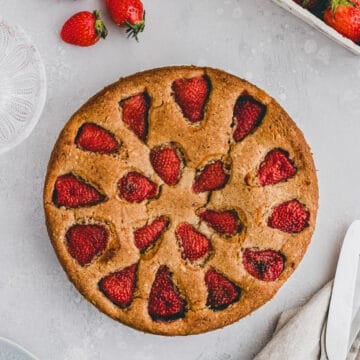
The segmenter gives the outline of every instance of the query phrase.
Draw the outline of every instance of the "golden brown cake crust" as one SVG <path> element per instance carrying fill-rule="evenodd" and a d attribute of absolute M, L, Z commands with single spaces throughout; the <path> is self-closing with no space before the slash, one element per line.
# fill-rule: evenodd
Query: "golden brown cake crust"
<path fill-rule="evenodd" d="M 142 331 L 167 335 L 184 335 L 200 333 L 228 325 L 249 314 L 270 300 L 299 264 L 308 246 L 315 226 L 318 203 L 318 191 L 316 173 L 310 150 L 300 130 L 276 101 L 252 84 L 217 69 L 184 66 L 153 69 L 127 77 L 109 86 L 92 98 L 74 114 L 61 133 L 53 150 L 48 168 L 44 192 L 44 203 L 48 233 L 58 257 L 69 278 L 83 295 L 99 309 L 116 320 Z M 160 265 L 167 265 L 173 275 L 173 281 L 187 300 L 187 312 L 184 318 L 171 322 L 154 322 L 149 315 L 147 308 L 149 294 L 156 272 Z M 111 230 L 109 243 L 103 254 L 87 266 L 82 267 L 68 254 L 64 236 L 71 225 L 81 222 L 102 222 L 108 224 Z M 209 77 L 212 87 L 204 118 L 200 126 L 189 126 L 172 96 L 171 85 L 175 79 L 196 77 L 205 74 Z M 107 196 L 107 200 L 95 206 L 70 209 L 54 206 L 52 196 L 55 182 L 59 175 L 75 173 L 88 181 Z M 170 141 L 180 143 L 188 160 L 181 179 L 176 186 L 166 186 L 156 174 L 149 161 L 149 149 Z M 213 254 L 203 267 L 189 265 L 181 257 L 174 233 L 175 227 L 181 222 L 191 223 L 212 239 Z M 286 256 L 286 267 L 278 280 L 270 282 L 257 280 L 244 270 L 241 249 L 246 248 L 277 249 Z M 139 262 L 134 300 L 129 308 L 121 309 L 110 302 L 98 288 L 98 281 L 105 275 Z M 244 91 L 267 106 L 267 113 L 260 126 L 241 142 L 228 144 L 232 134 L 233 111 L 236 100 Z M 191 189 L 196 169 L 211 159 L 229 155 L 232 163 L 231 177 L 225 188 L 212 193 L 209 200 L 205 194 L 194 194 Z M 255 181 L 257 169 L 267 152 L 274 148 L 286 148 L 297 167 L 297 174 L 287 181 L 261 188 Z M 161 186 L 160 198 L 137 204 L 130 204 L 117 197 L 116 183 L 128 169 L 137 169 Z M 297 198 L 310 212 L 309 226 L 297 234 L 288 234 L 269 227 L 267 221 L 271 209 L 280 202 Z M 241 299 L 222 311 L 213 311 L 206 306 L 207 291 L 204 280 L 204 273 L 213 266 L 242 289 Z M 86 122 L 93 122 L 111 131 L 122 144 L 120 153 L 115 155 L 103 155 L 80 150 L 73 144 L 78 130 Z M 145 145 L 123 123 L 119 101 L 146 90 L 152 100 L 149 114 L 149 134 Z M 194 212 L 205 205 L 214 208 L 236 208 L 245 226 L 244 231 L 230 239 L 225 240 L 200 221 Z M 160 215 L 168 215 L 171 225 L 151 252 L 142 255 L 133 243 L 133 229 Z"/>

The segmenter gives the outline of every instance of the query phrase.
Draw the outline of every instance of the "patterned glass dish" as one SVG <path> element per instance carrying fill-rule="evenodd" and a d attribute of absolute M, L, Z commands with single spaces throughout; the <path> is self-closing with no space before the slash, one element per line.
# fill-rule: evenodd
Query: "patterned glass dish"
<path fill-rule="evenodd" d="M 3 360 L 37 360 L 35 357 L 26 350 L 9 340 L 0 337 L 0 359 Z"/>
<path fill-rule="evenodd" d="M 17 145 L 30 135 L 40 117 L 45 103 L 46 95 L 46 78 L 45 69 L 40 54 L 32 42 L 23 30 L 18 26 L 9 25 L 6 21 L 0 19 L 0 153 L 4 153 Z"/>

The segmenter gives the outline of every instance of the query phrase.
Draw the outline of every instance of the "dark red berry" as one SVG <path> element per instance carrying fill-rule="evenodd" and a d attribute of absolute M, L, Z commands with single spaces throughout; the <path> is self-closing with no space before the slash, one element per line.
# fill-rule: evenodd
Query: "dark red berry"
<path fill-rule="evenodd" d="M 58 177 L 55 183 L 53 194 L 52 198 L 55 205 L 60 206 L 64 206 L 70 208 L 75 208 L 85 206 L 90 206 L 95 205 L 105 200 L 105 196 L 103 195 L 92 186 L 87 183 L 81 178 L 70 173 Z"/>
<path fill-rule="evenodd" d="M 122 117 L 125 124 L 135 133 L 137 137 L 143 141 L 145 141 L 148 133 L 148 114 L 150 106 L 150 99 L 147 93 L 143 92 L 145 93 L 140 93 L 128 98 L 123 100 L 119 103 L 122 108 Z"/>
<path fill-rule="evenodd" d="M 205 108 L 208 100 L 211 87 L 209 78 L 206 76 L 200 76 L 187 79 L 183 78 L 174 81 L 172 85 L 172 90 L 173 90 L 176 103 L 179 105 L 185 118 L 187 118 L 191 123 L 195 123 L 199 122 L 203 119 L 204 115 Z"/>
<path fill-rule="evenodd" d="M 280 252 L 268 249 L 269 250 L 261 250 L 245 249 L 243 252 L 243 264 L 247 272 L 254 277 L 260 280 L 265 281 L 274 281 L 279 278 L 284 269 L 285 263 L 285 258 Z"/>
<path fill-rule="evenodd" d="M 266 106 L 256 100 L 252 97 L 248 95 L 241 95 L 237 100 L 235 105 L 233 114 L 235 129 L 233 136 L 234 140 L 238 142 L 242 140 L 259 126 L 266 113 Z"/>
<path fill-rule="evenodd" d="M 167 322 L 176 320 L 185 316 L 186 308 L 186 300 L 180 295 L 178 290 L 173 283 L 171 274 L 167 266 L 163 265 L 157 271 L 150 293 L 148 304 L 148 311 L 152 320 L 160 322 Z"/>
<path fill-rule="evenodd" d="M 241 291 L 240 287 L 236 285 L 220 273 L 213 269 L 209 269 L 205 275 L 205 281 L 207 288 L 208 292 L 207 301 L 206 305 L 213 310 L 222 310 L 226 308 L 230 305 L 236 302 L 240 299 Z"/>
<path fill-rule="evenodd" d="M 137 264 L 134 264 L 119 271 L 110 274 L 101 279 L 98 284 L 99 288 L 110 301 L 121 308 L 125 308 L 131 305 L 134 296 L 136 281 Z"/>
<path fill-rule="evenodd" d="M 107 245 L 109 237 L 109 231 L 105 226 L 92 224 L 88 225 L 82 225 L 78 224 L 73 226 L 66 232 L 66 243 L 69 254 L 82 266 L 88 264 L 97 256 L 104 251 Z"/>
<path fill-rule="evenodd" d="M 240 220 L 236 211 L 235 210 L 219 211 L 205 209 L 199 213 L 199 217 L 218 233 L 223 235 L 230 236 L 240 232 L 242 228 Z"/>
<path fill-rule="evenodd" d="M 293 200 L 287 201 L 276 206 L 273 210 L 268 220 L 268 226 L 288 233 L 298 233 L 305 229 L 309 224 L 310 213 L 306 207 L 297 200 L 295 199 Z"/>
<path fill-rule="evenodd" d="M 212 248 L 210 240 L 204 235 L 199 232 L 191 225 L 187 223 L 179 224 L 176 230 L 176 235 L 180 245 L 181 249 L 182 258 L 189 261 L 193 262 L 202 258 L 203 258 L 209 254 Z"/>
<path fill-rule="evenodd" d="M 166 229 L 169 223 L 169 219 L 164 216 L 160 216 L 151 223 L 144 226 L 134 231 L 134 239 L 136 247 L 143 253 L 152 245 L 159 239 Z"/>
<path fill-rule="evenodd" d="M 123 177 L 119 180 L 118 184 L 119 196 L 129 202 L 134 203 L 138 203 L 146 199 L 152 199 L 157 195 L 158 191 L 158 186 L 153 182 L 142 174 L 135 172 L 129 172 Z"/>
<path fill-rule="evenodd" d="M 193 191 L 197 193 L 210 191 L 222 189 L 225 186 L 229 179 L 228 170 L 225 165 L 221 160 L 217 160 L 208 164 L 196 175 L 195 180 L 193 184 Z"/>
<path fill-rule="evenodd" d="M 95 124 L 91 123 L 84 123 L 80 128 L 78 132 L 76 137 L 75 142 L 78 147 L 83 150 L 104 154 L 109 154 L 114 153 L 118 151 L 120 146 L 113 134 L 112 134 L 107 130 Z"/>

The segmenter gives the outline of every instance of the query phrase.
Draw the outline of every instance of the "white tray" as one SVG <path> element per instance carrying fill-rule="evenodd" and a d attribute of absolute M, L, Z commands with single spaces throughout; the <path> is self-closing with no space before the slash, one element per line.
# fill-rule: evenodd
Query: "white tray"
<path fill-rule="evenodd" d="M 351 40 L 346 38 L 340 34 L 335 30 L 329 26 L 324 22 L 307 10 L 303 8 L 292 0 L 272 0 L 276 3 L 296 16 L 320 31 L 321 32 L 355 54 L 360 56 L 360 46 L 356 44 Z"/>

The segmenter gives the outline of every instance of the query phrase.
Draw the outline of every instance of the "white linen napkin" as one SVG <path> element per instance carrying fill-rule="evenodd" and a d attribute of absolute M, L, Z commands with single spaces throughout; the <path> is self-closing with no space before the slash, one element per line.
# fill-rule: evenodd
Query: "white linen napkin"
<path fill-rule="evenodd" d="M 262 351 L 253 360 L 311 360 L 328 359 L 322 348 L 321 343 L 324 339 L 324 334 L 323 330 L 325 328 L 330 297 L 331 295 L 332 281 L 328 283 L 319 291 L 304 305 L 298 308 L 287 310 L 281 314 L 272 338 Z M 360 335 L 358 334 L 352 346 L 349 354 L 346 360 L 360 360 Z"/>

